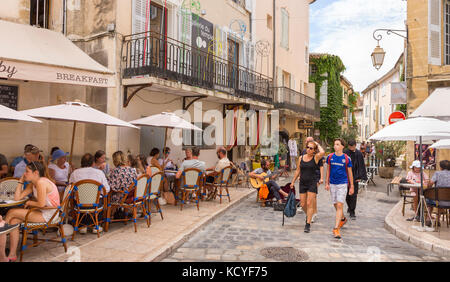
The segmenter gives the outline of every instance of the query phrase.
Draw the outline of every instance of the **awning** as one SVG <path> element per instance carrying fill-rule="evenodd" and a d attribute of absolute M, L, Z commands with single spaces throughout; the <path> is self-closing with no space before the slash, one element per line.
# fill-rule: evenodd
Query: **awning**
<path fill-rule="evenodd" d="M 36 81 L 43 82 L 60 83 L 101 87 L 115 87 L 115 83 L 114 72 L 103 66 L 90 57 L 62 34 L 57 32 L 46 29 L 34 27 L 29 25 L 18 24 L 0 20 L 0 37 L 2 38 L 0 46 L 0 78 Z"/>
<path fill-rule="evenodd" d="M 442 87 L 436 89 L 409 117 L 431 117 L 443 120 L 450 121 L 450 109 L 448 105 L 450 104 L 450 87 Z"/>

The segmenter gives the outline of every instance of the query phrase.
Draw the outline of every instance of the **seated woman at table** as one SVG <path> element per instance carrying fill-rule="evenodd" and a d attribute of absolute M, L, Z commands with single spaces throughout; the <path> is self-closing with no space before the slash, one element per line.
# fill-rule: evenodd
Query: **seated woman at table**
<path fill-rule="evenodd" d="M 105 151 L 101 150 L 99 150 L 95 153 L 94 158 L 94 166 L 92 167 L 99 169 L 104 172 L 105 176 L 107 176 L 109 172 L 110 168 L 108 164 L 106 162 L 106 155 Z"/>
<path fill-rule="evenodd" d="M 69 175 L 71 171 L 71 168 L 69 164 L 66 160 L 67 153 L 59 149 L 53 152 L 52 157 L 53 162 L 48 165 L 49 174 L 52 180 L 54 179 L 60 194 L 61 199 L 68 182 Z"/>
<path fill-rule="evenodd" d="M 33 193 L 33 199 L 26 202 L 24 208 L 11 209 L 7 214 L 5 219 L 6 223 L 12 225 L 24 223 L 25 218 L 29 211 L 29 208 L 53 208 L 49 209 L 35 210 L 29 213 L 27 221 L 39 223 L 48 222 L 55 213 L 57 208 L 60 204 L 60 199 L 57 187 L 54 183 L 44 176 L 45 174 L 45 167 L 39 162 L 31 162 L 26 167 L 26 171 L 19 181 L 19 183 L 16 188 L 14 199 L 16 201 L 21 200 Z M 10 233 L 10 252 L 8 256 L 8 261 L 14 261 L 17 259 L 16 254 L 17 248 L 19 241 L 19 228 Z M 6 242 L 6 235 L 0 235 L 0 254 L 4 254 Z M 23 191 L 23 185 L 24 181 L 31 182 Z"/>
<path fill-rule="evenodd" d="M 406 180 L 411 184 L 421 184 L 420 167 L 421 166 L 420 161 L 416 160 L 411 164 L 413 165 L 409 168 L 413 169 L 407 173 Z M 411 194 L 414 198 L 413 203 L 413 207 L 414 211 L 417 211 L 418 203 L 419 201 L 418 188 L 410 188 Z M 424 186 L 425 188 L 428 184 L 429 179 L 428 175 L 423 172 L 422 175 Z M 419 216 L 415 216 L 415 217 L 408 219 L 407 218 L 408 221 L 419 220 Z"/>
<path fill-rule="evenodd" d="M 149 155 L 148 159 L 147 157 L 147 162 L 150 167 L 157 167 L 161 172 L 163 169 L 158 160 L 160 154 L 160 150 L 157 148 L 153 148 Z"/>
<path fill-rule="evenodd" d="M 137 173 L 135 168 L 130 167 L 129 163 L 126 158 L 122 151 L 116 151 L 112 157 L 115 168 L 111 170 L 108 176 L 108 181 L 110 185 L 111 193 L 110 191 L 111 197 L 111 201 L 114 203 L 118 203 L 122 198 L 122 194 L 117 193 L 115 192 L 123 191 L 129 188 L 137 179 Z"/>
<path fill-rule="evenodd" d="M 145 167 L 142 164 L 139 158 L 133 155 L 129 154 L 127 157 L 129 166 L 136 169 L 138 179 L 141 176 L 146 173 Z"/>

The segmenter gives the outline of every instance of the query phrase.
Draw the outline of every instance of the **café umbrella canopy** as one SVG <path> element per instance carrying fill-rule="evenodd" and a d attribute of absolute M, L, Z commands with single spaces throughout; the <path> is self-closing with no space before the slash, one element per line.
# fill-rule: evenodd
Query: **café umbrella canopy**
<path fill-rule="evenodd" d="M 430 147 L 430 148 L 437 149 L 450 149 L 450 139 L 442 139 L 435 143 L 431 146 Z"/>
<path fill-rule="evenodd" d="M 132 121 L 129 123 L 139 126 L 149 126 L 166 128 L 165 137 L 164 148 L 166 147 L 167 139 L 167 129 L 171 128 L 172 129 L 176 128 L 177 129 L 193 130 L 198 131 L 203 131 L 202 129 L 194 125 L 182 118 L 173 113 L 163 112 L 160 114 L 154 115 L 144 118 Z"/>
<path fill-rule="evenodd" d="M 109 126 L 129 127 L 138 129 L 136 126 L 107 114 L 93 108 L 86 104 L 76 101 L 74 102 L 67 102 L 64 104 L 44 107 L 22 111 L 21 113 L 29 115 L 33 117 L 42 118 L 50 120 L 54 120 L 69 121 L 74 123 L 69 162 L 72 161 L 74 140 L 77 123 L 82 123 L 101 124 Z"/>
<path fill-rule="evenodd" d="M 0 105 L 0 119 L 13 120 L 26 121 L 31 122 L 42 123 L 41 121 L 32 117 L 10 108 L 2 105 Z"/>
<path fill-rule="evenodd" d="M 432 118 L 420 117 L 416 117 L 397 122 L 384 128 L 369 138 L 369 140 L 384 141 L 413 141 L 420 144 L 419 149 L 419 153 L 420 163 L 423 164 L 422 143 L 424 141 L 430 141 L 444 139 L 450 139 L 450 123 Z M 420 193 L 421 197 L 419 206 L 424 204 L 423 191 L 423 166 L 420 166 L 421 183 L 420 188 Z M 422 229 L 424 226 L 424 220 L 423 213 L 424 209 L 422 208 L 420 212 L 421 223 Z"/>

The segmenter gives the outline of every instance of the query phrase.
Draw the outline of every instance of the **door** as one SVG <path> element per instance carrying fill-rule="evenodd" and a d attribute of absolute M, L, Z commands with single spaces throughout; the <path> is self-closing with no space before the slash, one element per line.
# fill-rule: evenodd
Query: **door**
<path fill-rule="evenodd" d="M 146 156 L 148 156 L 152 149 L 156 147 L 156 148 L 160 149 L 161 153 L 163 148 L 165 139 L 165 128 L 154 127 L 146 126 L 142 126 L 140 132 L 140 154 L 142 154 Z"/>
<path fill-rule="evenodd" d="M 228 69 L 229 87 L 232 88 L 236 89 L 239 84 L 239 44 L 233 40 L 229 38 L 227 39 L 228 51 Z"/>

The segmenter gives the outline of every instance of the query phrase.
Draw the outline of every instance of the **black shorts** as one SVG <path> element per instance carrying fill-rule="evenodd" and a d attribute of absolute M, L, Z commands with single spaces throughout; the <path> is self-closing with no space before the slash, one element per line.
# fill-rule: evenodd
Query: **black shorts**
<path fill-rule="evenodd" d="M 318 191 L 317 182 L 315 182 L 312 184 L 304 185 L 300 184 L 300 194 L 304 194 L 308 192 L 312 193 L 316 193 L 317 195 Z"/>

